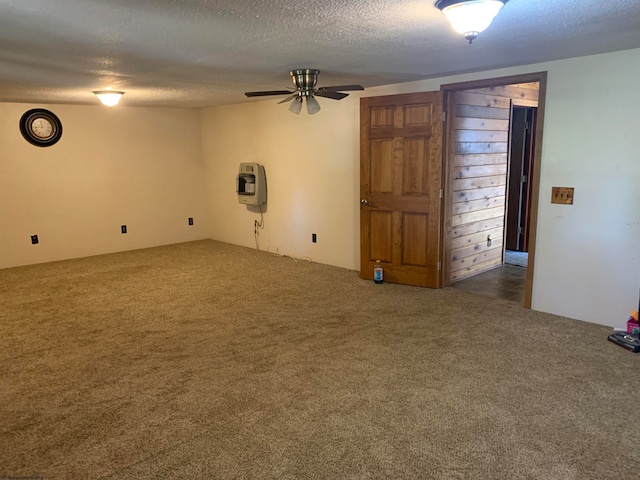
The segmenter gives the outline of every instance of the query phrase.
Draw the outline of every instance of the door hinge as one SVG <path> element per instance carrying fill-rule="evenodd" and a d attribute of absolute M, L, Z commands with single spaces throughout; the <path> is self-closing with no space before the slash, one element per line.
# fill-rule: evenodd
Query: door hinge
<path fill-rule="evenodd" d="M 530 126 L 528 121 L 525 121 L 524 129 L 527 130 L 529 130 Z"/>
<path fill-rule="evenodd" d="M 521 179 L 521 183 L 526 183 L 528 180 L 526 175 L 522 175 Z"/>
<path fill-rule="evenodd" d="M 440 271 L 441 269 L 441 265 L 442 267 L 441 261 L 438 261 L 437 266 L 437 270 Z"/>
<path fill-rule="evenodd" d="M 446 122 L 446 113 L 444 110 L 442 113 L 442 122 Z"/>
<path fill-rule="evenodd" d="M 443 197 L 443 189 L 440 189 L 439 194 L 439 198 L 442 199 Z"/>
<path fill-rule="evenodd" d="M 523 228 L 522 227 L 518 227 L 518 234 L 519 236 L 522 235 L 523 231 Z"/>

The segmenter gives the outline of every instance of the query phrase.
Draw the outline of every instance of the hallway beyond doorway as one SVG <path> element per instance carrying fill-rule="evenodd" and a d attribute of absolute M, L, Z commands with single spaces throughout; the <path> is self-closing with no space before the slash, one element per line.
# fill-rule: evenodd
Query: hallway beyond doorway
<path fill-rule="evenodd" d="M 527 269 L 519 266 L 505 264 L 501 266 L 453 284 L 452 288 L 458 289 L 490 297 L 513 301 L 523 304 L 525 296 Z"/>
<path fill-rule="evenodd" d="M 528 267 L 528 252 L 524 252 L 509 250 L 505 250 L 504 261 L 505 264 L 514 265 L 521 267 Z"/>

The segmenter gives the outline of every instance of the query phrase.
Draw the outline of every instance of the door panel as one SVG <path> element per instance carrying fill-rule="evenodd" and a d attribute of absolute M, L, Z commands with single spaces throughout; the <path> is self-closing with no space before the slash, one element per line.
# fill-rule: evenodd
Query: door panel
<path fill-rule="evenodd" d="M 393 106 L 384 106 L 382 107 L 372 107 L 370 113 L 371 119 L 370 124 L 370 128 L 374 129 L 377 128 L 389 127 L 393 127 L 394 115 L 394 110 Z"/>
<path fill-rule="evenodd" d="M 370 187 L 372 192 L 385 193 L 391 193 L 393 189 L 393 143 L 392 139 L 380 139 L 371 142 L 370 169 Z"/>
<path fill-rule="evenodd" d="M 429 218 L 427 214 L 409 213 L 404 213 L 402 223 L 403 227 L 402 238 L 412 240 L 403 242 L 402 257 L 402 264 L 409 265 L 427 267 L 428 222 Z"/>
<path fill-rule="evenodd" d="M 370 239 L 371 257 L 382 262 L 391 262 L 393 257 L 392 250 L 392 244 L 393 234 L 392 230 L 393 222 L 393 212 L 369 211 Z"/>
<path fill-rule="evenodd" d="M 425 163 L 426 153 L 430 148 L 429 142 L 422 138 L 406 138 L 404 144 L 403 182 L 403 188 L 402 190 L 404 194 L 418 194 L 422 195 L 427 193 L 428 186 L 425 169 Z"/>
<path fill-rule="evenodd" d="M 431 105 L 419 104 L 409 105 L 405 106 L 405 119 L 404 126 L 430 126 L 432 122 L 432 110 Z"/>
<path fill-rule="evenodd" d="M 383 262 L 385 281 L 438 288 L 442 284 L 439 273 L 441 205 L 440 192 L 442 180 L 442 92 L 423 93 L 365 98 L 361 99 L 361 257 L 361 278 L 372 278 L 376 260 Z"/>

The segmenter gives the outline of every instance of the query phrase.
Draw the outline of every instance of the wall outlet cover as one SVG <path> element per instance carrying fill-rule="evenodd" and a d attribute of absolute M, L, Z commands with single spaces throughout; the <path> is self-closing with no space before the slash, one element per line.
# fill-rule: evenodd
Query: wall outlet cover
<path fill-rule="evenodd" d="M 551 203 L 555 204 L 559 204 L 572 205 L 574 197 L 574 187 L 552 187 L 552 194 Z"/>

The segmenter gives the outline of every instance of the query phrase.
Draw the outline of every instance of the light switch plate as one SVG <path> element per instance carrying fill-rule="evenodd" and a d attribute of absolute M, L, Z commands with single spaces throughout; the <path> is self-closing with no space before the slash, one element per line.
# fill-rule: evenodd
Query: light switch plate
<path fill-rule="evenodd" d="M 558 204 L 572 205 L 574 197 L 574 187 L 552 187 L 552 194 L 551 203 Z"/>

